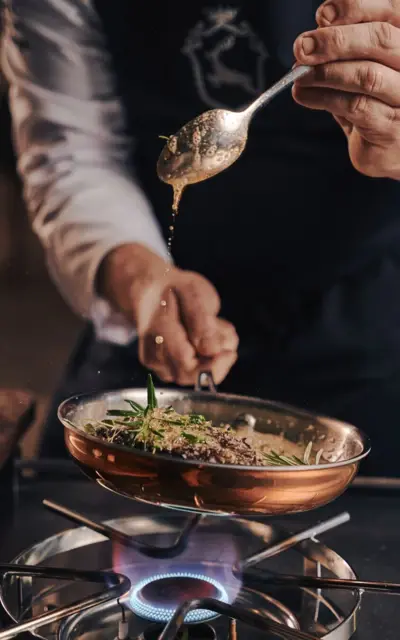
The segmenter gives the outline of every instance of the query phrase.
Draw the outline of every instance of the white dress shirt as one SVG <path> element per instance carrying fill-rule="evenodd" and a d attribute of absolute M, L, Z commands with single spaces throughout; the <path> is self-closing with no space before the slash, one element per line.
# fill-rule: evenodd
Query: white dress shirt
<path fill-rule="evenodd" d="M 18 168 L 24 182 L 25 196 L 34 229 L 45 249 L 50 272 L 63 296 L 78 314 L 93 321 L 99 339 L 125 345 L 135 337 L 134 328 L 123 316 L 113 311 L 107 303 L 96 295 L 94 284 L 99 265 L 109 251 L 119 245 L 130 242 L 141 243 L 166 259 L 168 252 L 148 199 L 128 169 L 127 159 L 133 142 L 126 134 L 123 108 L 116 92 L 110 57 L 106 48 L 100 23 L 90 0 L 8 0 L 1 65 L 10 85 L 10 105 L 13 117 L 15 141 L 19 159 Z"/>

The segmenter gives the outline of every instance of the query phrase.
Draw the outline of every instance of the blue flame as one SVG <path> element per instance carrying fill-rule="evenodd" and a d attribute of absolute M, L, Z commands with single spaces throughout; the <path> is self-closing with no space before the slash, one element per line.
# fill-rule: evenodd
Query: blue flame
<path fill-rule="evenodd" d="M 186 578 L 197 580 L 211 584 L 217 591 L 217 599 L 227 604 L 229 600 L 227 591 L 221 583 L 207 576 L 201 574 L 186 572 L 177 572 L 173 573 L 157 574 L 146 578 L 139 582 L 131 591 L 129 597 L 130 609 L 137 615 L 147 620 L 155 622 L 168 622 L 172 617 L 175 612 L 176 608 L 161 607 L 152 605 L 143 601 L 140 597 L 140 593 L 147 585 L 160 580 Z M 200 609 L 189 612 L 185 619 L 186 623 L 197 623 L 206 621 L 216 617 L 215 612 Z M 182 603 L 177 603 L 177 606 Z"/>

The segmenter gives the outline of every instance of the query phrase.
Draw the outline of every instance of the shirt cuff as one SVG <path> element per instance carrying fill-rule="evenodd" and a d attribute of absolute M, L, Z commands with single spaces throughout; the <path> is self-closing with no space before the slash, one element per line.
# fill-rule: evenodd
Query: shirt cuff
<path fill-rule="evenodd" d="M 136 340 L 137 334 L 133 326 L 123 314 L 116 312 L 106 300 L 99 298 L 95 298 L 92 303 L 90 311 L 90 315 L 94 326 L 96 337 L 98 341 L 105 342 L 125 346 Z"/>

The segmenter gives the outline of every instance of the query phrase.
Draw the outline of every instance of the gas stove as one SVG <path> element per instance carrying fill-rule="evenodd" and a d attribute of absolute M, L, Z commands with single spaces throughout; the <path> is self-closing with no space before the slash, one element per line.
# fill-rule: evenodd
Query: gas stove
<path fill-rule="evenodd" d="M 355 571 L 340 555 L 317 540 L 315 535 L 347 521 L 348 515 L 342 514 L 294 538 L 281 528 L 270 523 L 208 516 L 171 516 L 164 510 L 150 516 L 140 514 L 99 524 L 66 509 L 47 503 L 52 508 L 67 516 L 85 521 L 88 526 L 67 530 L 42 540 L 14 558 L 13 564 L 21 567 L 22 576 L 9 572 L 3 580 L 2 603 L 10 618 L 23 624 L 20 630 L 33 632 L 45 640 L 208 640 L 287 639 L 326 638 L 330 640 L 347 640 L 355 632 L 361 601 L 360 590 L 321 589 L 275 582 L 275 576 L 304 576 L 304 584 L 314 577 L 356 579 Z M 0 632 L 0 640 L 16 636 L 14 631 Z M 32 624 L 29 619 L 46 616 Z M 29 566 L 36 575 L 29 575 Z"/>

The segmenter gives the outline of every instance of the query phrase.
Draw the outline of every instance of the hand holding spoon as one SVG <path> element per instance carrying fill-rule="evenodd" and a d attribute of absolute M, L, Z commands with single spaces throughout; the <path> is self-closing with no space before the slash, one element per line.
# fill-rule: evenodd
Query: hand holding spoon
<path fill-rule="evenodd" d="M 176 212 L 183 189 L 188 185 L 203 181 L 225 170 L 237 160 L 246 146 L 249 125 L 254 115 L 280 93 L 312 69 L 308 66 L 297 66 L 258 98 L 243 111 L 237 112 L 221 109 L 210 110 L 200 115 L 182 127 L 177 134 L 170 136 L 160 155 L 157 166 L 158 178 L 174 187 L 174 204 L 173 208 Z"/>

